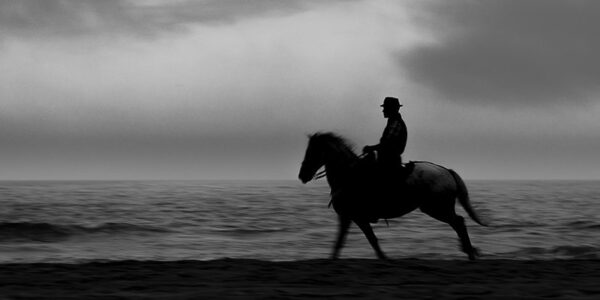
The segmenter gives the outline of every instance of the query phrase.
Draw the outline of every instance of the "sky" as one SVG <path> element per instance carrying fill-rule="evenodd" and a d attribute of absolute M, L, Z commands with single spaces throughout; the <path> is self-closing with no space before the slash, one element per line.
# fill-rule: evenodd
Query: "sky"
<path fill-rule="evenodd" d="M 399 97 L 409 134 L 404 160 L 426 160 L 447 166 L 468 179 L 600 179 L 600 1 L 524 0 L 483 1 L 467 0 L 287 0 L 0 0 L 0 180 L 131 179 L 296 179 L 309 133 L 332 130 L 350 139 L 359 151 L 364 145 L 377 143 L 385 124 L 379 105 L 387 95 Z"/>

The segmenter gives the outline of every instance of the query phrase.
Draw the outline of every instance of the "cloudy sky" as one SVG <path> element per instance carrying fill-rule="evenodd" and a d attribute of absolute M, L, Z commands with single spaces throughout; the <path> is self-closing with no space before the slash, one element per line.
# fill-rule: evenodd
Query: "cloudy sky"
<path fill-rule="evenodd" d="M 331 1 L 301 0 L 0 0 L 0 179 L 295 179 L 306 144 L 306 134 L 321 130 L 338 132 L 353 141 L 358 149 L 377 142 L 385 123 L 379 105 L 385 96 L 397 96 L 404 105 L 402 112 L 410 131 L 405 159 L 432 161 L 453 168 L 467 179 L 600 179 L 600 1 L 527 0 L 523 1 L 343 0 Z"/>

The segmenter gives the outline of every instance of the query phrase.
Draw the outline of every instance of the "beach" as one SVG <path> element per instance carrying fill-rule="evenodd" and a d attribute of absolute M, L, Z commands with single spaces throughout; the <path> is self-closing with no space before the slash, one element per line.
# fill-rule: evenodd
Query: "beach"
<path fill-rule="evenodd" d="M 516 299 L 600 299 L 600 260 L 481 260 L 477 261 L 401 259 L 385 261 L 371 259 L 309 260 L 281 262 L 241 259 L 220 259 L 207 261 L 116 261 L 62 264 L 51 263 L 23 264 L 3 264 L 0 268 L 0 299 L 176 299 L 249 299 L 279 298 L 294 299 L 317 298 L 342 299 Z"/>

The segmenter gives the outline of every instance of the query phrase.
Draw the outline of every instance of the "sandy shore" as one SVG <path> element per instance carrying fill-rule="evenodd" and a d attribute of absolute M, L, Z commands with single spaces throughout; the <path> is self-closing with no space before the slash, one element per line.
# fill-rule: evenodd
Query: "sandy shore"
<path fill-rule="evenodd" d="M 600 299 L 600 260 L 513 261 L 509 260 L 445 261 L 409 259 L 389 261 L 347 259 L 335 261 L 325 260 L 314 260 L 287 262 L 271 262 L 252 260 L 225 259 L 210 261 L 187 261 L 167 262 L 145 261 L 123 261 L 103 263 L 69 264 L 0 264 L 0 299 L 87 299 L 110 299 L 114 298 L 129 299 L 243 299 L 264 298 L 395 299 L 399 298 L 418 299 L 533 299 L 544 298 L 567 299 Z"/>

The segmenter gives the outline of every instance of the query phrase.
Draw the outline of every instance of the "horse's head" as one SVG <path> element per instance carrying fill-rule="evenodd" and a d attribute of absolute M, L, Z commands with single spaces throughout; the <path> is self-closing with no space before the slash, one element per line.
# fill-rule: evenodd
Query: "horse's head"
<path fill-rule="evenodd" d="M 346 141 L 338 135 L 331 133 L 316 133 L 309 136 L 309 140 L 305 155 L 299 174 L 299 179 L 304 183 L 306 183 L 314 178 L 316 173 L 320 168 L 328 163 L 328 159 L 333 157 L 338 158 L 350 157 L 355 158 L 355 155 Z"/>
<path fill-rule="evenodd" d="M 312 179 L 315 175 L 318 169 L 320 169 L 325 163 L 325 149 L 323 141 L 321 134 L 317 133 L 318 134 L 309 135 L 309 140 L 307 148 L 305 154 L 303 162 L 302 162 L 299 174 L 299 179 L 304 183 L 306 183 Z"/>

